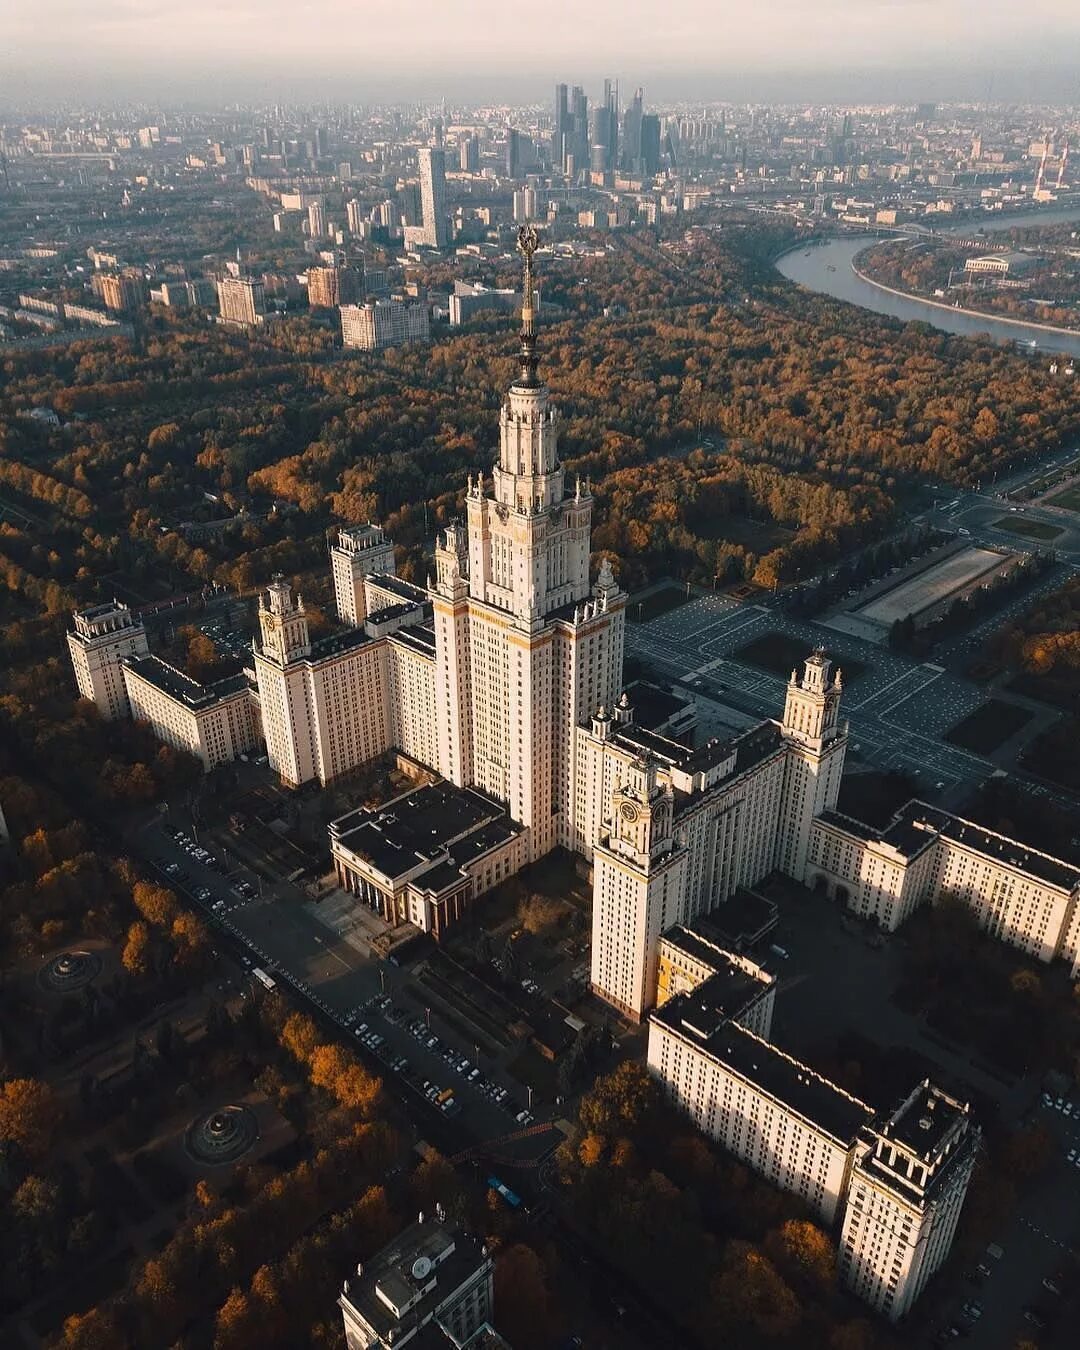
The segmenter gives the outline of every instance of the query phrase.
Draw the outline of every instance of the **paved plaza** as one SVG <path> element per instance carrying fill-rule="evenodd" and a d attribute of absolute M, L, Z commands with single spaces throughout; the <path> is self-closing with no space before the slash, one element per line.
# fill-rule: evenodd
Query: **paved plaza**
<path fill-rule="evenodd" d="M 704 596 L 643 625 L 630 625 L 627 638 L 629 652 L 663 677 L 682 681 L 698 702 L 703 726 L 713 735 L 734 719 L 722 712 L 725 704 L 752 720 L 782 715 L 787 679 L 738 662 L 732 654 L 756 637 L 776 631 L 804 642 L 807 653 L 823 645 L 842 670 L 846 658 L 865 667 L 856 684 L 844 693 L 843 712 L 850 722 L 852 756 L 876 769 L 908 772 L 933 796 L 973 787 L 993 772 L 994 765 L 984 758 L 943 743 L 942 734 L 985 701 L 983 691 L 935 664 L 920 663 L 849 634 L 842 634 L 811 621 L 794 619 L 759 605 L 743 605 L 722 596 Z"/>

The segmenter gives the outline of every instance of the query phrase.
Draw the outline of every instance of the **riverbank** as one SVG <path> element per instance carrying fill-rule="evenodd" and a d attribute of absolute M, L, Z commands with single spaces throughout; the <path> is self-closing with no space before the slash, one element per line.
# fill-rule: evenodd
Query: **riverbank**
<path fill-rule="evenodd" d="M 904 300 L 946 311 L 952 314 L 961 314 L 976 319 L 983 319 L 1020 328 L 1075 338 L 1080 338 L 1080 329 L 1050 325 L 1027 319 L 1018 319 L 991 312 L 954 305 L 895 288 L 877 280 L 858 266 L 860 258 L 875 245 L 869 245 L 851 260 L 851 269 L 860 280 L 880 291 Z"/>

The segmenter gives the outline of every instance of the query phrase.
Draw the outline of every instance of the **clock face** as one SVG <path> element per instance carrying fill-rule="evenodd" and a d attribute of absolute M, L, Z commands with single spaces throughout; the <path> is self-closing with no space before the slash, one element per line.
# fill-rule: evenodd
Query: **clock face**
<path fill-rule="evenodd" d="M 638 818 L 638 809 L 633 803 L 625 802 L 620 806 L 620 814 L 625 821 L 632 823 Z"/>

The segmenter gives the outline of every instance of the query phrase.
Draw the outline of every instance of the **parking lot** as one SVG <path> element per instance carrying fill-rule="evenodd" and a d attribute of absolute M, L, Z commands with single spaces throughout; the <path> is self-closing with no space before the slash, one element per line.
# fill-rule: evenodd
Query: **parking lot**
<path fill-rule="evenodd" d="M 238 939 L 241 964 L 267 988 L 287 988 L 354 1040 L 359 1054 L 422 1108 L 459 1123 L 470 1139 L 481 1142 L 485 1156 L 498 1156 L 506 1166 L 532 1166 L 562 1138 L 549 1124 L 556 1110 L 550 1101 L 532 1111 L 531 1091 L 506 1072 L 506 1056 L 489 1056 L 478 1041 L 469 1042 L 463 1027 L 450 1024 L 410 970 L 372 956 L 365 942 L 341 936 L 318 918 L 318 906 L 287 881 L 267 885 L 218 845 L 199 841 L 191 828 L 156 820 L 139 833 L 139 846 L 167 883 L 187 893 L 217 926 Z M 523 1000 L 537 995 L 523 987 Z"/>
<path fill-rule="evenodd" d="M 1064 1299 L 1075 1295 L 1075 1245 L 1077 1241 L 1080 1192 L 1080 1101 L 1044 1092 L 1031 1112 L 1031 1120 L 1048 1128 L 1055 1139 L 1055 1153 L 1046 1174 L 1021 1195 L 1016 1211 L 1001 1233 L 963 1272 L 964 1293 L 951 1298 L 934 1324 L 934 1340 L 941 1346 L 964 1341 L 975 1350 L 1011 1350 L 1025 1339 L 1042 1350 L 1063 1350 L 1076 1344 L 1075 1303 L 1064 1306 Z"/>

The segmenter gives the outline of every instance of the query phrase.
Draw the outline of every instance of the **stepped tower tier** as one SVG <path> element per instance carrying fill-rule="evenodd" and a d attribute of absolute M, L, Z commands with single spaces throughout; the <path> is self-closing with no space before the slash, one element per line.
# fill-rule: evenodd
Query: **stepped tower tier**
<path fill-rule="evenodd" d="M 525 260 L 519 374 L 507 394 L 500 415 L 500 447 L 489 497 L 482 476 L 471 483 L 467 501 L 470 597 L 510 614 L 516 627 L 537 632 L 551 612 L 584 600 L 588 595 L 592 495 L 578 483 L 572 493 L 567 493 L 564 470 L 558 456 L 559 415 L 550 404 L 548 387 L 539 377 L 535 324 L 533 255 L 539 243 L 536 229 L 526 225 L 519 231 L 518 246 Z"/>

